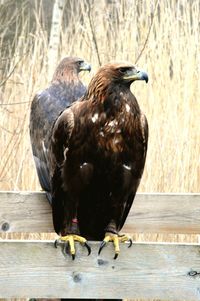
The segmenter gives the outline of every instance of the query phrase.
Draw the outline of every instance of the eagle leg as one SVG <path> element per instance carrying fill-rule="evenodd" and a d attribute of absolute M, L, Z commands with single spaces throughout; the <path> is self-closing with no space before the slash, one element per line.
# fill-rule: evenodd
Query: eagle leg
<path fill-rule="evenodd" d="M 61 236 L 58 240 L 55 241 L 54 245 L 57 249 L 58 243 L 63 242 L 66 244 L 66 242 L 68 247 L 69 245 L 69 252 L 71 255 L 73 261 L 75 258 L 76 251 L 75 248 L 75 241 L 79 242 L 85 246 L 88 252 L 88 256 L 89 256 L 91 252 L 91 248 L 88 243 L 86 239 L 84 237 L 74 234 L 69 234 L 65 236 Z"/>
<path fill-rule="evenodd" d="M 132 245 L 132 239 L 127 235 L 119 235 L 115 233 L 110 232 L 106 232 L 105 235 L 105 237 L 100 246 L 98 253 L 99 256 L 102 250 L 106 245 L 109 242 L 113 242 L 114 246 L 115 253 L 114 258 L 115 259 L 117 258 L 120 252 L 120 248 L 119 245 L 120 243 L 129 242 L 129 246 L 127 247 L 131 247 Z"/>

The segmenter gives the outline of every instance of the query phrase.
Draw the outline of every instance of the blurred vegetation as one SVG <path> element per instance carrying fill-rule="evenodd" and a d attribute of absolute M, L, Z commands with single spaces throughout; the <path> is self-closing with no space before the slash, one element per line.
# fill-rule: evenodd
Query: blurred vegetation
<path fill-rule="evenodd" d="M 92 63 L 93 74 L 100 65 L 112 60 L 128 60 L 148 71 L 150 80 L 147 86 L 139 82 L 132 85 L 132 89 L 148 119 L 150 133 L 147 160 L 144 175 L 141 182 L 140 191 L 149 192 L 200 192 L 200 136 L 199 127 L 200 105 L 200 0 L 154 0 L 150 1 L 140 0 L 63 0 L 64 5 L 61 26 L 60 38 L 56 62 L 68 55 L 79 56 Z M 48 73 L 48 67 L 53 63 L 49 56 L 49 42 L 52 23 L 52 18 L 55 0 L 0 0 L 0 156 L 0 190 L 40 190 L 31 151 L 29 136 L 29 113 L 31 100 L 36 92 L 47 87 L 49 82 Z M 194 235 L 171 235 L 165 236 L 157 234 L 148 236 L 134 234 L 137 241 L 166 241 L 197 242 L 199 238 Z M 22 234 L 21 238 L 44 239 L 48 236 L 37 234 Z M 88 83 L 92 75 L 82 76 L 84 82 Z M 19 238 L 19 234 L 9 234 L 14 238 Z"/>
<path fill-rule="evenodd" d="M 182 192 L 198 192 L 200 180 L 199 159 L 200 148 L 199 121 L 200 108 L 199 104 L 200 94 L 200 0 L 165 0 L 161 1 L 123 0 L 96 1 L 88 0 L 63 0 L 64 3 L 59 44 L 56 56 L 56 64 L 63 57 L 69 55 L 79 56 L 92 63 L 94 73 L 100 65 L 112 60 L 128 60 L 148 71 L 150 80 L 147 86 L 139 82 L 132 85 L 132 89 L 149 121 L 150 133 L 149 145 L 146 168 L 139 191 Z M 52 17 L 55 0 L 0 0 L 0 7 L 0 151 L 0 190 L 40 190 L 32 157 L 29 138 L 29 112 L 31 100 L 36 92 L 47 87 L 49 81 L 47 69 L 53 63 L 49 56 L 49 42 L 52 23 Z M 83 76 L 83 80 L 88 84 L 91 75 Z"/>

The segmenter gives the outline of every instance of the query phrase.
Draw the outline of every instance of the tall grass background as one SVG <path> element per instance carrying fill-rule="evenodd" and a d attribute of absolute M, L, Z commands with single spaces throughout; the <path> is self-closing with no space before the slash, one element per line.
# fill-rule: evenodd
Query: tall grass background
<path fill-rule="evenodd" d="M 100 65 L 110 61 L 127 60 L 148 71 L 149 77 L 148 86 L 143 82 L 135 82 L 131 88 L 147 117 L 149 124 L 149 143 L 147 159 L 144 173 L 139 190 L 143 192 L 199 192 L 200 184 L 200 133 L 199 129 L 200 99 L 200 0 L 174 0 L 152 1 L 132 0 L 104 1 L 70 0 L 65 2 L 60 41 L 57 57 L 57 63 L 65 56 L 80 56 L 92 64 L 92 74 L 82 76 L 83 81 L 87 84 Z M 30 105 L 34 95 L 38 91 L 48 87 L 52 74 L 47 73 L 53 60 L 49 59 L 49 40 L 51 25 L 51 18 L 53 1 L 28 1 L 0 0 L 0 159 L 0 190 L 27 190 L 32 191 L 40 189 L 32 156 L 29 135 L 29 121 Z M 135 239 L 140 240 L 198 241 L 197 235 L 149 235 L 135 235 Z M 43 237 L 34 233 L 34 238 Z"/>
<path fill-rule="evenodd" d="M 67 1 L 62 22 L 62 30 L 57 62 L 64 56 L 73 55 L 79 56 L 92 63 L 93 73 L 98 69 L 99 65 L 114 60 L 128 60 L 147 70 L 150 78 L 148 85 L 143 82 L 137 82 L 132 85 L 132 89 L 148 119 L 149 125 L 149 147 L 144 175 L 140 187 L 140 191 L 151 192 L 198 192 L 200 180 L 199 163 L 200 143 L 199 139 L 200 93 L 200 5 L 198 0 L 188 1 L 167 0 L 161 1 L 138 1 L 121 0 L 117 1 L 76 1 L 76 6 L 73 1 Z M 45 11 L 41 1 L 21 1 L 19 6 L 15 8 L 13 15 L 9 15 L 9 8 L 13 1 L 6 1 L 0 8 L 1 31 L 0 50 L 1 54 L 0 109 L 0 190 L 40 190 L 32 157 L 29 136 L 29 112 L 31 100 L 36 92 L 48 86 L 50 79 L 47 72 L 48 66 L 48 44 L 50 25 L 45 27 Z M 10 27 L 15 25 L 12 37 L 8 39 Z M 83 77 L 85 84 L 89 82 L 92 74 Z"/>
<path fill-rule="evenodd" d="M 200 144 L 199 138 L 200 94 L 200 14 L 199 1 L 179 1 L 175 0 L 155 1 L 136 1 L 120 0 L 109 3 L 102 1 L 98 2 L 77 1 L 76 9 L 73 8 L 73 1 L 69 2 L 66 10 L 67 16 L 63 21 L 58 60 L 65 56 L 72 55 L 79 56 L 92 63 L 94 73 L 100 65 L 113 60 L 127 60 L 135 63 L 139 55 L 138 66 L 147 70 L 150 78 L 148 85 L 138 81 L 132 85 L 132 89 L 148 119 L 149 125 L 149 146 L 147 160 L 144 174 L 139 191 L 152 192 L 198 192 L 200 180 L 199 164 Z M 12 18 L 16 25 L 13 38 L 5 43 L 7 28 L 4 21 L 11 22 L 10 18 L 5 20 L 4 11 L 9 4 L 9 0 L 1 9 L 2 16 L 1 21 L 4 30 L 1 34 L 1 43 L 0 48 L 3 70 L 1 70 L 0 119 L 0 190 L 40 190 L 32 157 L 28 131 L 30 102 L 36 92 L 48 86 L 49 80 L 47 75 L 48 59 L 48 32 L 44 25 L 44 12 L 40 1 L 36 1 L 32 8 L 28 7 L 29 2 L 23 0 Z M 82 78 L 88 84 L 91 75 Z"/>

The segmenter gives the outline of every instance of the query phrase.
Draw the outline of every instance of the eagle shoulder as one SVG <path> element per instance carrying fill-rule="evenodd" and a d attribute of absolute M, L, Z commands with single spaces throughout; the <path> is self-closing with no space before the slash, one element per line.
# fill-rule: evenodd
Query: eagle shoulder
<path fill-rule="evenodd" d="M 140 127 L 142 135 L 144 145 L 145 144 L 147 144 L 148 136 L 148 124 L 147 119 L 144 113 L 141 113 L 140 118 Z"/>
<path fill-rule="evenodd" d="M 51 145 L 51 149 L 52 148 L 50 161 L 53 163 L 50 165 L 54 167 L 51 169 L 54 169 L 56 164 L 56 166 L 60 166 L 62 165 L 68 150 L 68 146 L 71 135 L 74 128 L 74 115 L 73 111 L 69 108 L 65 110 L 64 110 L 58 118 L 54 124 L 52 131 Z"/>

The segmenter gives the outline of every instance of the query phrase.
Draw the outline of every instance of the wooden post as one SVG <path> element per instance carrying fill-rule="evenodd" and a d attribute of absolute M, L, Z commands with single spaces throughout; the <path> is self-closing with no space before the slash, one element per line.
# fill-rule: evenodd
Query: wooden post
<path fill-rule="evenodd" d="M 117 260 L 113 259 L 113 246 L 110 242 L 102 251 L 101 255 L 97 256 L 100 242 L 89 242 L 93 251 L 89 257 L 85 248 L 76 243 L 76 258 L 73 262 L 71 258 L 64 250 L 64 244 L 59 245 L 56 250 L 53 240 L 25 240 L 3 239 L 5 233 L 22 232 L 53 232 L 51 209 L 43 193 L 17 192 L 0 192 L 0 298 L 111 298 L 147 299 L 182 300 L 200 300 L 200 243 L 138 242 L 134 242 L 132 248 L 127 248 L 127 244 L 122 244 L 120 254 Z M 200 229 L 200 194 L 138 194 L 124 229 L 131 233 L 168 233 L 198 234 Z"/>
<path fill-rule="evenodd" d="M 121 254 L 117 260 L 113 260 L 113 248 L 111 244 L 103 250 L 101 256 L 98 255 L 99 242 L 90 242 L 92 249 L 91 255 L 87 257 L 87 251 L 83 248 L 77 245 L 77 257 L 73 262 L 71 257 L 63 254 L 61 247 L 55 249 L 52 241 L 0 241 L 0 298 L 12 298 L 16 297 L 25 298 L 109 298 L 132 298 L 168 300 L 200 300 L 200 245 L 184 244 L 134 243 L 130 249 L 127 249 L 127 245 L 121 245 Z"/>
<path fill-rule="evenodd" d="M 124 227 L 121 231 L 131 233 L 157 233 L 200 234 L 200 194 L 175 194 L 153 193 L 138 193 L 136 197 Z M 50 232 L 54 232 L 52 222 L 51 208 L 43 192 L 0 192 L 0 232 Z"/>

